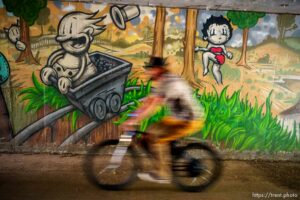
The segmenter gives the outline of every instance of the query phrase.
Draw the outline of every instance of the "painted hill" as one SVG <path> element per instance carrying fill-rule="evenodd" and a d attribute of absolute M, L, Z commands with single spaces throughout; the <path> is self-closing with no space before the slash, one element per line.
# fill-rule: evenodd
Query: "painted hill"
<path fill-rule="evenodd" d="M 300 99 L 295 105 L 287 109 L 280 113 L 280 115 L 284 116 L 291 115 L 299 115 L 300 117 Z"/>
<path fill-rule="evenodd" d="M 126 54 L 128 55 L 135 54 L 142 51 L 146 52 L 150 54 L 152 50 L 152 47 L 146 44 L 140 44 L 142 43 L 131 46 L 127 48 L 125 48 L 116 53 L 116 55 L 118 55 L 122 54 L 122 55 Z"/>
<path fill-rule="evenodd" d="M 292 50 L 292 49 L 278 43 L 273 42 L 269 42 L 264 44 L 263 44 L 253 48 L 250 48 L 248 52 L 249 61 L 252 62 L 256 62 L 261 58 L 267 54 L 269 54 L 270 58 L 269 58 L 272 63 L 276 65 L 283 66 L 289 66 L 293 64 L 300 63 L 300 56 L 298 52 Z"/>

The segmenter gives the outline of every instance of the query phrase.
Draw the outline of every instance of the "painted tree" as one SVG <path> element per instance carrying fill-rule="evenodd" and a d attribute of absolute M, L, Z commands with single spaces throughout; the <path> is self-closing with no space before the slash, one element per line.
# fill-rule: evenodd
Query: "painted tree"
<path fill-rule="evenodd" d="M 40 10 L 46 7 L 47 3 L 47 0 L 3 0 L 3 2 L 8 12 L 11 12 L 16 16 L 20 18 L 20 35 L 21 33 L 20 41 L 24 43 L 26 45 L 26 49 L 20 53 L 20 54 L 16 62 L 20 62 L 24 61 L 28 63 L 29 64 L 38 64 L 33 55 L 31 49 L 30 41 L 29 26 L 32 26 L 37 18 L 38 18 Z"/>
<path fill-rule="evenodd" d="M 265 16 L 265 13 L 255 12 L 234 11 L 233 11 L 229 11 L 227 12 L 227 16 L 231 21 L 231 22 L 239 28 L 243 30 L 243 35 L 242 52 L 239 60 L 236 64 L 239 66 L 242 66 L 246 68 L 250 69 L 250 68 L 247 63 L 246 52 L 247 54 L 247 46 L 249 29 L 255 26 L 260 18 Z"/>
<path fill-rule="evenodd" d="M 39 16 L 36 21 L 37 24 L 40 25 L 41 29 L 41 37 L 44 34 L 43 25 L 47 25 L 45 24 L 49 23 L 50 9 L 47 7 L 43 8 L 39 13 Z"/>
<path fill-rule="evenodd" d="M 298 26 L 297 25 L 295 22 L 296 15 L 286 14 L 278 14 L 277 17 L 277 21 L 279 33 L 279 41 L 282 42 L 283 42 L 286 32 L 289 31 L 297 29 Z"/>
<path fill-rule="evenodd" d="M 153 33 L 150 25 L 146 25 L 143 29 L 142 32 L 144 42 L 145 41 L 149 41 L 147 40 L 153 39 Z"/>
<path fill-rule="evenodd" d="M 190 83 L 195 84 L 195 77 L 194 68 L 195 52 L 194 54 L 196 36 L 197 22 L 198 10 L 196 9 L 187 9 L 186 20 L 185 38 L 184 41 L 184 66 L 182 74 L 181 73 L 182 77 L 189 81 Z"/>
<path fill-rule="evenodd" d="M 55 33 L 56 31 L 56 30 L 53 25 L 50 25 L 49 29 L 48 27 L 48 33 L 49 31 L 51 35 Z"/>
<path fill-rule="evenodd" d="M 166 13 L 166 9 L 162 7 L 157 7 L 156 12 L 156 17 L 154 31 L 154 39 L 153 43 L 152 56 L 161 57 L 163 57 L 164 36 L 164 30 Z"/>

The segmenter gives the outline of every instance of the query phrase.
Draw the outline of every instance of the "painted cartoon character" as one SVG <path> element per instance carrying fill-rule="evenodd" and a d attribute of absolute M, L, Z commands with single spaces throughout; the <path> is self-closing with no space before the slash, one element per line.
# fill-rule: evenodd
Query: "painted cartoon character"
<path fill-rule="evenodd" d="M 20 26 L 19 21 L 18 19 L 16 24 L 12 24 L 9 28 L 4 28 L 4 30 L 10 42 L 14 44 L 17 50 L 22 51 L 24 51 L 26 49 L 26 45 L 24 43 L 20 41 Z"/>
<path fill-rule="evenodd" d="M 66 14 L 60 21 L 58 27 L 58 33 L 55 40 L 61 45 L 61 49 L 57 50 L 50 55 L 47 62 L 47 66 L 42 69 L 41 74 L 41 78 L 44 83 L 48 85 L 52 84 L 49 76 L 53 76 L 58 79 L 58 87 L 61 93 L 64 94 L 68 93 L 70 88 L 79 85 L 95 74 L 97 70 L 95 65 L 90 60 L 88 51 L 95 36 L 103 32 L 105 29 L 105 25 L 96 25 L 100 22 L 107 16 L 96 18 L 94 18 L 98 12 L 92 13 L 87 13 L 76 11 Z"/>
<path fill-rule="evenodd" d="M 203 40 L 208 41 L 206 48 L 200 47 L 196 47 L 195 50 L 196 52 L 200 51 L 204 52 L 202 56 L 203 68 L 203 76 L 207 75 L 209 71 L 208 67 L 209 65 L 209 61 L 213 61 L 212 71 L 215 79 L 218 84 L 222 84 L 222 78 L 221 67 L 225 62 L 225 56 L 231 60 L 233 56 L 232 53 L 226 50 L 225 45 L 230 39 L 232 36 L 232 27 L 230 23 L 227 19 L 222 16 L 217 17 L 212 15 L 203 25 L 202 34 L 203 32 Z"/>

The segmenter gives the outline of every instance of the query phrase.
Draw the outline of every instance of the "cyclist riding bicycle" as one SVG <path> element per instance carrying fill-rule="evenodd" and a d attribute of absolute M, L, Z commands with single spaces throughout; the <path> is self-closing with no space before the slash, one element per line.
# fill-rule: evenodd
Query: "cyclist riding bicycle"
<path fill-rule="evenodd" d="M 130 130 L 135 125 L 139 124 L 142 120 L 147 118 L 154 114 L 162 106 L 167 106 L 171 113 L 160 121 L 150 126 L 147 131 L 153 137 L 150 141 L 150 146 L 156 162 L 153 162 L 155 166 L 155 171 L 151 173 L 138 174 L 140 179 L 159 183 L 170 183 L 172 174 L 170 165 L 171 161 L 170 142 L 174 141 L 199 131 L 203 128 L 205 119 L 203 107 L 194 99 L 192 89 L 183 79 L 173 74 L 166 68 L 165 59 L 158 57 L 151 57 L 150 62 L 145 67 L 146 73 L 150 75 L 151 79 L 156 87 L 156 90 L 149 95 L 143 102 L 142 106 L 138 110 L 133 113 L 133 117 L 128 120 L 122 125 L 125 130 Z"/>

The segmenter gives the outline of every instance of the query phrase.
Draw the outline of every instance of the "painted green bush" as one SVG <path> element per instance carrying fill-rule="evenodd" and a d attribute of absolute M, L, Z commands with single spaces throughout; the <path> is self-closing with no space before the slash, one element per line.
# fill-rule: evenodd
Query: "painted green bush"
<path fill-rule="evenodd" d="M 21 100 L 22 102 L 26 101 L 25 108 L 25 112 L 27 112 L 31 111 L 36 112 L 41 109 L 46 105 L 47 105 L 56 110 L 60 108 L 64 107 L 70 104 L 67 98 L 63 95 L 55 88 L 51 86 L 48 86 L 42 83 L 41 84 L 33 72 L 32 77 L 33 87 L 26 88 L 21 90 L 19 95 L 21 96 Z M 76 128 L 77 121 L 82 113 L 77 109 L 76 110 L 72 112 L 73 113 L 67 115 L 67 118 L 71 120 L 71 126 L 72 130 L 75 130 Z"/>
<path fill-rule="evenodd" d="M 266 99 L 266 103 L 262 105 L 258 105 L 257 100 L 254 106 L 250 104 L 248 98 L 242 99 L 240 95 L 241 90 L 236 91 L 230 96 L 227 95 L 227 87 L 225 87 L 221 93 L 204 91 L 201 95 L 198 95 L 198 91 L 195 92 L 195 98 L 205 107 L 206 117 L 207 115 L 205 127 L 204 126 L 203 130 L 193 135 L 206 140 L 210 140 L 219 147 L 228 149 L 244 151 L 242 150 L 248 150 L 274 152 L 283 151 L 290 152 L 296 150 L 300 150 L 300 144 L 296 136 L 296 131 L 300 126 L 294 125 L 294 130 L 291 132 L 283 128 L 283 124 L 279 121 L 277 117 L 273 117 L 271 113 L 271 103 L 270 99 L 271 95 Z M 170 112 L 164 106 L 158 110 L 158 112 L 149 118 L 142 121 L 140 128 L 142 131 L 146 130 L 149 125 L 158 121 Z M 115 123 L 117 124 L 121 124 L 128 119 L 128 114 L 136 110 L 140 103 L 136 99 L 134 105 L 130 106 L 127 111 L 121 113 L 120 120 Z"/>
<path fill-rule="evenodd" d="M 126 121 L 129 117 L 130 113 L 134 112 L 140 105 L 141 104 L 140 100 L 149 95 L 151 91 L 151 80 L 146 83 L 145 83 L 137 78 L 135 79 L 129 79 L 127 82 L 125 86 L 126 88 L 130 87 L 139 86 L 139 88 L 128 92 L 124 94 L 123 100 L 122 104 L 126 104 L 132 102 L 132 105 L 128 106 L 127 110 L 121 113 L 120 116 L 119 120 L 115 121 L 114 124 L 119 125 Z M 140 129 L 141 131 L 145 131 L 148 126 L 153 123 L 159 121 L 162 117 L 166 115 L 166 108 L 160 108 L 156 114 L 150 118 L 149 119 L 145 119 L 141 124 Z"/>
<path fill-rule="evenodd" d="M 241 90 L 235 91 L 231 96 L 227 95 L 227 87 L 225 87 L 221 93 L 204 91 L 200 96 L 197 89 L 194 94 L 195 98 L 204 106 L 206 114 L 206 124 L 202 131 L 194 134 L 194 136 L 207 140 L 211 140 L 216 145 L 223 148 L 242 151 L 249 150 L 273 152 L 283 151 L 292 152 L 290 151 L 300 150 L 300 143 L 297 139 L 296 130 L 300 129 L 300 125 L 294 124 L 294 128 L 291 132 L 283 128 L 283 124 L 279 121 L 277 117 L 272 116 L 271 111 L 272 104 L 270 99 L 271 93 L 264 104 L 259 106 L 257 100 L 255 105 L 251 105 L 247 97 L 243 99 L 240 94 Z M 37 111 L 47 104 L 56 110 L 63 107 L 69 105 L 68 99 L 53 87 L 46 86 L 38 81 L 33 73 L 32 78 L 35 87 L 26 88 L 21 91 L 21 101 L 27 101 L 24 111 Z M 150 94 L 151 90 L 151 82 L 144 83 L 136 79 L 129 79 L 126 84 L 126 87 L 139 86 L 139 88 L 125 93 L 122 104 L 132 103 L 127 110 L 121 113 L 118 121 L 113 123 L 120 125 L 128 119 L 128 115 L 137 109 L 141 103 L 140 100 Z M 144 131 L 152 124 L 160 120 L 170 112 L 166 107 L 161 107 L 154 115 L 142 121 L 140 130 Z M 72 126 L 75 130 L 77 120 L 81 114 L 77 110 L 70 114 Z"/>
<path fill-rule="evenodd" d="M 230 96 L 227 95 L 227 87 L 225 87 L 219 96 L 216 91 L 208 93 L 204 91 L 202 95 L 198 97 L 198 101 L 204 106 L 207 114 L 206 124 L 202 132 L 196 135 L 202 138 L 211 140 L 218 145 L 222 145 L 226 148 L 236 150 L 250 150 L 274 152 L 283 151 L 289 151 L 300 150 L 300 144 L 296 136 L 296 123 L 295 126 L 294 131 L 290 132 L 283 128 L 283 126 L 277 117 L 273 117 L 271 113 L 271 100 L 270 102 L 271 92 L 264 105 L 258 105 L 257 100 L 254 106 L 249 103 L 247 96 L 245 99 L 241 99 L 240 90 L 236 91 Z"/>
<path fill-rule="evenodd" d="M 25 108 L 25 112 L 30 112 L 28 111 L 36 112 L 41 109 L 46 105 L 47 105 L 56 110 L 66 106 L 70 104 L 67 98 L 63 95 L 55 88 L 51 86 L 48 86 L 42 83 L 41 84 L 33 72 L 32 77 L 33 87 L 26 88 L 21 90 L 19 95 L 21 96 L 21 100 L 22 102 L 26 101 Z M 137 79 L 128 79 L 126 83 L 126 87 L 130 87 L 139 86 L 139 89 L 128 92 L 124 95 L 122 104 L 126 104 L 130 102 L 136 102 L 140 99 L 146 96 L 150 93 L 151 89 L 151 80 L 145 84 Z M 77 126 L 77 122 L 82 113 L 77 109 L 71 113 L 67 115 L 68 120 L 70 118 L 72 131 L 76 130 Z M 128 111 L 133 110 L 130 106 Z"/>
<path fill-rule="evenodd" d="M 125 93 L 123 99 L 123 103 L 121 104 L 126 104 L 135 100 L 137 100 L 141 99 L 145 97 L 149 94 L 150 94 L 151 90 L 151 81 L 149 81 L 146 83 L 142 82 L 144 81 L 139 81 L 139 79 L 137 78 L 133 79 L 128 79 L 126 83 L 125 88 L 131 87 L 135 87 L 137 86 L 140 88 Z"/>

